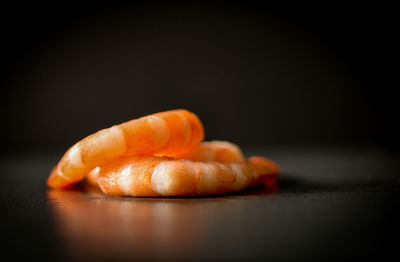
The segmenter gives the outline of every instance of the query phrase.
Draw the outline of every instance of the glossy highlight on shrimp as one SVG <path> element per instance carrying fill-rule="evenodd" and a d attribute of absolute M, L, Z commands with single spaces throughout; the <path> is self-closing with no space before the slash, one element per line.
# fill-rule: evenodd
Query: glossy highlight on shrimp
<path fill-rule="evenodd" d="M 247 161 L 223 163 L 213 161 L 205 162 L 195 161 L 165 157 L 149 156 L 142 157 L 132 157 L 122 158 L 104 165 L 101 168 L 98 175 L 97 182 L 104 193 L 112 195 L 123 196 L 145 196 L 149 197 L 160 196 L 178 196 L 211 195 L 239 191 L 254 185 L 265 183 L 275 179 L 279 172 L 279 168 L 274 162 L 262 157 L 255 157 L 251 158 Z"/>
<path fill-rule="evenodd" d="M 65 188 L 75 184 L 83 179 L 87 174 L 95 168 L 102 165 L 113 161 L 125 156 L 141 156 L 158 154 L 172 157 L 190 150 L 201 142 L 204 136 L 204 130 L 202 124 L 196 115 L 186 110 L 174 110 L 158 113 L 129 121 L 100 131 L 85 138 L 77 143 L 68 150 L 57 165 L 53 170 L 47 182 L 48 186 L 55 188 Z"/>

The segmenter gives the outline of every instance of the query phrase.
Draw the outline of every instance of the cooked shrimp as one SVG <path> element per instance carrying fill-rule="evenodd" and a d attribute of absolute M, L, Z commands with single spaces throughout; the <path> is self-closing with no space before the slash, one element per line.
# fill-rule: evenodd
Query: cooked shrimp
<path fill-rule="evenodd" d="M 228 163 L 210 162 L 202 162 L 164 157 L 150 156 L 144 157 L 135 157 L 121 158 L 117 160 L 101 166 L 97 181 L 100 187 L 104 193 L 112 195 L 129 196 L 175 196 L 208 195 L 239 191 L 254 185 L 259 184 L 275 179 L 279 171 L 278 166 L 270 160 L 260 157 L 250 158 L 249 161 Z"/>
<path fill-rule="evenodd" d="M 201 162 L 214 161 L 224 163 L 244 161 L 245 159 L 242 152 L 238 146 L 232 143 L 225 141 L 213 141 L 209 142 L 203 142 L 192 149 L 188 151 L 177 155 L 177 157 L 184 159 L 195 161 L 203 161 Z M 97 178 L 101 167 L 97 167 L 89 172 L 86 178 L 88 182 L 92 185 L 97 186 Z"/>
<path fill-rule="evenodd" d="M 174 156 L 183 152 L 187 151 L 200 143 L 204 136 L 203 126 L 196 115 L 186 110 L 173 110 L 159 113 L 133 120 L 102 130 L 85 138 L 70 148 L 64 155 L 52 172 L 47 182 L 50 187 L 61 188 L 67 187 L 76 183 L 83 179 L 87 173 L 96 167 L 117 159 L 122 156 L 134 156 L 160 154 L 168 156 Z"/>

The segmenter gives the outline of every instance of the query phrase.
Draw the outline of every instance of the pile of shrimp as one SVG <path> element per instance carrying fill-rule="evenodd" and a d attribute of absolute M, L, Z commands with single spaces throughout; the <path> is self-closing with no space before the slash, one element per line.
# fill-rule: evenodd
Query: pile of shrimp
<path fill-rule="evenodd" d="M 209 195 L 240 191 L 256 185 L 263 185 L 270 186 L 274 184 L 279 173 L 279 166 L 265 157 L 253 156 L 246 160 L 238 146 L 232 143 L 223 141 L 202 142 L 204 135 L 204 128 L 199 118 L 193 113 L 182 109 L 157 113 L 136 119 L 101 130 L 85 138 L 74 145 L 67 151 L 52 171 L 47 181 L 48 186 L 54 188 L 68 188 L 85 179 L 91 184 L 99 187 L 106 194 L 120 196 L 153 197 Z"/>

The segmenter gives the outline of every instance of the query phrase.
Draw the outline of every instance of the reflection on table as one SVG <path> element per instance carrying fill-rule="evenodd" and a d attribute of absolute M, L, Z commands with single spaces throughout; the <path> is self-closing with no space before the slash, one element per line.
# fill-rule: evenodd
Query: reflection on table
<path fill-rule="evenodd" d="M 87 186 L 72 190 L 48 190 L 48 198 L 55 213 L 56 225 L 56 233 L 60 239 L 60 252 L 66 259 L 81 260 L 121 260 L 126 259 L 147 260 L 178 260 L 193 259 L 200 256 L 204 258 L 205 245 L 216 226 L 224 226 L 224 220 L 215 221 L 215 216 L 229 218 L 239 209 L 244 207 L 242 201 L 231 201 L 235 199 L 245 199 L 249 197 L 264 197 L 277 191 L 277 188 L 261 188 L 248 190 L 243 193 L 209 197 L 179 198 L 126 198 L 106 196 L 97 189 Z"/>

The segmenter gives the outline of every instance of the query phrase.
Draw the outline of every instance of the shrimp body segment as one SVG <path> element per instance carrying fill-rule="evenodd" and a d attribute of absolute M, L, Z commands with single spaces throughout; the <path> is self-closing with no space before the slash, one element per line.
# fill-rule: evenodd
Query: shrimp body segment
<path fill-rule="evenodd" d="M 268 180 L 275 179 L 277 175 L 276 164 L 264 158 L 258 157 L 255 162 L 253 158 L 248 161 L 227 163 L 211 162 L 202 162 L 164 157 L 150 156 L 143 157 L 123 158 L 116 161 L 108 163 L 101 167 L 97 182 L 104 193 L 112 195 L 127 196 L 180 196 L 203 195 L 209 195 L 240 191 L 251 186 L 262 183 Z"/>
<path fill-rule="evenodd" d="M 52 172 L 47 182 L 50 187 L 59 188 L 65 188 L 78 182 L 84 178 L 86 174 L 95 168 L 124 156 L 138 156 L 158 154 L 169 156 L 175 156 L 191 149 L 200 143 L 204 137 L 204 132 L 202 124 L 196 115 L 186 110 L 173 110 L 159 113 L 133 120 L 102 130 L 83 139 L 69 149 L 64 155 Z"/>
<path fill-rule="evenodd" d="M 176 157 L 196 161 L 214 161 L 222 163 L 237 162 L 244 161 L 245 159 L 242 152 L 238 146 L 232 143 L 225 141 L 212 141 L 208 142 L 203 142 L 189 151 L 180 154 Z"/>

